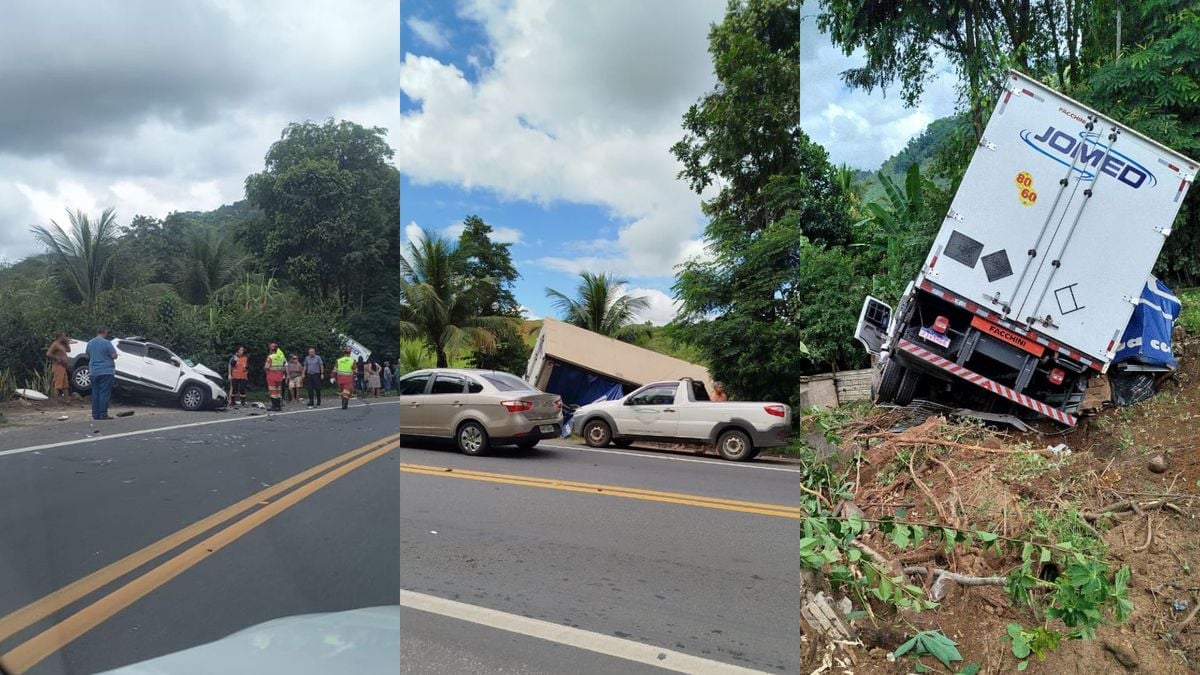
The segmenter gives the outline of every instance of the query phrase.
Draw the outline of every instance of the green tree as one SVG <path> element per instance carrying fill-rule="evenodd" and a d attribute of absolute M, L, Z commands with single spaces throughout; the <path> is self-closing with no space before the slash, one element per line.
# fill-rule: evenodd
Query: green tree
<path fill-rule="evenodd" d="M 1200 9 L 1190 0 L 1155 0 L 1141 3 L 1128 22 L 1125 44 L 1130 46 L 1118 57 L 1109 57 L 1075 93 L 1083 101 L 1165 145 L 1192 157 L 1200 157 Z M 1169 283 L 1190 286 L 1200 284 L 1200 191 L 1193 186 L 1186 198 L 1155 272 Z"/>
<path fill-rule="evenodd" d="M 638 313 L 649 308 L 649 302 L 645 297 L 625 295 L 621 290 L 627 281 L 603 273 L 597 274 L 582 271 L 576 292 L 578 297 L 573 298 L 559 291 L 547 287 L 546 295 L 562 313 L 563 321 L 603 335 L 632 342 L 645 332 L 645 327 L 637 322 Z"/>
<path fill-rule="evenodd" d="M 233 283 L 246 259 L 236 248 L 234 243 L 213 229 L 207 229 L 192 236 L 186 256 L 179 263 L 177 286 L 182 297 L 192 304 L 204 305 L 215 292 Z"/>
<path fill-rule="evenodd" d="M 112 276 L 112 265 L 118 246 L 118 233 L 114 209 L 107 207 L 95 221 L 80 210 L 68 211 L 70 229 L 63 228 L 52 220 L 50 227 L 32 226 L 31 232 L 53 258 L 55 274 L 74 300 L 82 303 L 89 311 L 95 308 L 97 295 L 110 284 Z"/>
<path fill-rule="evenodd" d="M 672 336 L 700 348 L 710 366 L 710 372 L 740 397 L 793 400 L 798 377 L 817 368 L 807 353 L 797 307 L 805 302 L 804 289 L 819 281 L 803 265 L 806 247 L 819 251 L 849 243 L 852 234 L 845 199 L 825 152 L 798 127 L 798 3 L 785 0 L 731 2 L 723 22 L 710 30 L 709 46 L 718 80 L 717 87 L 689 109 L 684 119 L 685 137 L 674 148 L 696 193 L 711 185 L 721 185 L 720 193 L 702 205 L 709 222 L 705 229 L 707 256 L 683 264 L 674 287 L 682 309 L 671 326 Z M 839 304 L 847 312 L 854 312 L 843 297 Z"/>
<path fill-rule="evenodd" d="M 318 298 L 335 300 L 341 307 L 361 309 L 378 282 L 381 270 L 396 268 L 399 249 L 390 242 L 395 238 L 399 215 L 398 172 L 390 163 L 394 153 L 384 140 L 386 129 L 330 120 L 320 124 L 309 122 L 289 124 L 267 153 L 264 171 L 246 178 L 246 196 L 251 205 L 263 212 L 262 220 L 241 228 L 240 239 L 249 252 L 264 262 L 268 272 Z"/>
<path fill-rule="evenodd" d="M 959 76 L 961 99 L 968 107 L 976 138 L 982 135 L 987 113 L 1009 67 L 1037 75 L 1054 74 L 1060 88 L 1083 77 L 1090 64 L 1082 50 L 1095 0 L 936 0 L 929 2 L 895 2 L 891 0 L 821 0 L 820 27 L 847 56 L 862 48 L 867 63 L 842 73 L 847 85 L 866 89 L 885 88 L 899 80 L 902 98 L 909 106 L 917 103 L 928 80 L 936 75 L 934 55 L 941 52 L 949 59 Z"/>
<path fill-rule="evenodd" d="M 448 367 L 450 351 L 483 350 L 496 349 L 496 332 L 513 320 L 505 317 L 479 316 L 475 313 L 476 284 L 487 284 L 491 281 L 475 279 L 465 274 L 464 262 L 455 245 L 443 238 L 423 231 L 421 236 L 410 242 L 409 255 L 400 257 L 401 279 L 400 335 L 422 338 L 435 354 L 437 368 Z"/>
<path fill-rule="evenodd" d="M 492 241 L 492 228 L 478 216 L 472 214 L 463 221 L 464 228 L 458 239 L 458 254 L 463 257 L 467 276 L 478 279 L 488 279 L 490 283 L 477 285 L 478 296 L 475 300 L 475 312 L 479 314 L 520 318 L 520 307 L 513 292 L 513 285 L 520 276 L 512 262 L 510 244 Z M 493 350 L 475 350 L 469 358 L 474 367 L 522 374 L 527 363 L 531 350 L 521 335 L 518 322 L 514 321 L 496 331 L 497 342 Z"/>
<path fill-rule="evenodd" d="M 870 292 L 874 295 L 894 304 L 919 267 L 935 236 L 945 210 L 940 208 L 945 199 L 940 189 L 922 174 L 918 164 L 910 164 L 902 188 L 892 178 L 880 172 L 878 178 L 885 191 L 885 198 L 863 205 L 863 217 L 856 225 L 856 246 L 868 263 L 867 268 L 872 270 Z"/>

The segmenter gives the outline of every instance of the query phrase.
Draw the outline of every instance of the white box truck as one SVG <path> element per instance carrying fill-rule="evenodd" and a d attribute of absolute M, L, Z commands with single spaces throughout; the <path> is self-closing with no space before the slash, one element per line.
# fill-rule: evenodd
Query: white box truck
<path fill-rule="evenodd" d="M 919 394 L 980 410 L 1041 415 L 1072 427 L 1090 377 L 1106 372 L 1198 167 L 1196 162 L 1015 71 L 1011 73 L 924 264 L 894 309 L 871 296 L 863 304 L 856 336 L 877 359 L 876 401 L 907 406 Z"/>

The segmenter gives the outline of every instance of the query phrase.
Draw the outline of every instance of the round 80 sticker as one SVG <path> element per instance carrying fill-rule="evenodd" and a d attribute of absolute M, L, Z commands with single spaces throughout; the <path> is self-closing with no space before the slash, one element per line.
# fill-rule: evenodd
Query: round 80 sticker
<path fill-rule="evenodd" d="M 1029 171 L 1020 171 L 1014 180 L 1018 190 L 1019 199 L 1024 206 L 1031 206 L 1037 201 L 1037 193 L 1033 187 L 1033 178 Z"/>

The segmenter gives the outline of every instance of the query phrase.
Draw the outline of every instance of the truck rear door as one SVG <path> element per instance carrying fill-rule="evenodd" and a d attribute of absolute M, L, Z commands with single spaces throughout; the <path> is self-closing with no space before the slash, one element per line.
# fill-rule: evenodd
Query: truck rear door
<path fill-rule="evenodd" d="M 1195 162 L 1124 127 L 1018 73 L 1012 72 L 939 232 L 924 271 L 927 279 L 977 304 L 1030 327 L 1101 362 L 1109 361 L 1198 167 Z"/>

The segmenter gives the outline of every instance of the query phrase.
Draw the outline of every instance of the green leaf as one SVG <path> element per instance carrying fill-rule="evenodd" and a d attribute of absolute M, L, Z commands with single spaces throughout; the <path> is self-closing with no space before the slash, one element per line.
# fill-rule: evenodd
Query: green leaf
<path fill-rule="evenodd" d="M 918 661 L 914 663 L 914 672 L 919 673 L 927 673 L 934 672 L 930 668 L 924 665 Z"/>
<path fill-rule="evenodd" d="M 1049 548 L 1042 546 L 1040 552 L 1040 562 L 1044 563 L 1050 561 L 1051 557 L 1051 551 Z"/>
<path fill-rule="evenodd" d="M 1019 671 L 1025 671 L 1028 665 L 1028 661 L 1027 660 L 1023 660 L 1018 664 L 1017 669 Z"/>
<path fill-rule="evenodd" d="M 970 663 L 965 666 L 960 670 L 959 670 L 957 675 L 977 675 L 980 669 L 980 665 L 976 663 Z"/>
<path fill-rule="evenodd" d="M 1000 535 L 994 533 L 982 531 L 975 531 L 974 534 L 983 544 L 990 544 L 997 541 Z"/>
<path fill-rule="evenodd" d="M 911 650 L 917 645 L 919 635 L 911 638 L 895 649 L 893 653 L 894 657 L 898 658 L 909 652 Z"/>
<path fill-rule="evenodd" d="M 891 538 L 892 543 L 900 549 L 907 548 L 910 542 L 910 530 L 908 526 L 901 524 L 896 524 L 895 528 L 892 533 Z"/>

